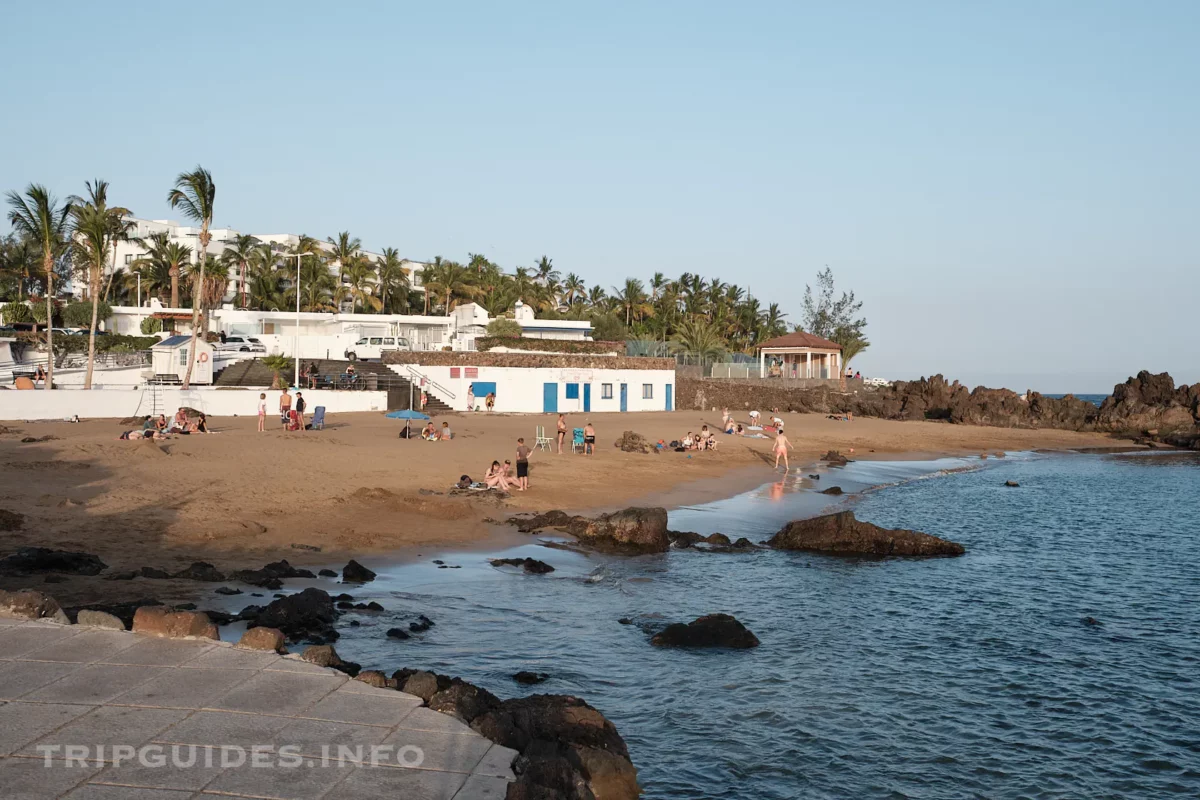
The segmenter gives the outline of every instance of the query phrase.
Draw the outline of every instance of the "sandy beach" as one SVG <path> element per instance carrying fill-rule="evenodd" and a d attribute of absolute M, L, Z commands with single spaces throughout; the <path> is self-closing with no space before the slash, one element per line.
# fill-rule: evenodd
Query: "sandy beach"
<path fill-rule="evenodd" d="M 184 436 L 162 444 L 118 440 L 122 427 L 117 420 L 90 420 L 77 423 L 12 423 L 0 440 L 0 508 L 25 515 L 23 528 L 3 534 L 1 553 L 33 545 L 96 553 L 115 571 L 151 566 L 173 571 L 203 559 L 226 571 L 284 558 L 298 565 L 324 565 L 353 557 L 388 552 L 391 558 L 415 557 L 423 549 L 502 546 L 520 536 L 488 522 L 514 512 L 558 508 L 584 512 L 650 502 L 670 506 L 727 496 L 771 480 L 770 440 L 721 436 L 717 452 L 640 454 L 622 452 L 612 445 L 624 429 L 669 442 L 704 424 L 717 428 L 720 414 L 662 412 L 595 417 L 599 443 L 595 457 L 535 451 L 531 458 L 530 491 L 502 500 L 444 495 L 461 474 L 478 480 L 492 460 L 514 459 L 519 435 L 532 447 L 536 424 L 554 430 L 554 416 L 448 415 L 455 440 L 435 443 L 397 438 L 404 424 L 377 414 L 337 414 L 324 431 L 284 432 L 273 417 L 267 432 L 258 433 L 254 417 L 212 419 L 214 434 Z M 1003 450 L 1104 447 L 1119 443 L 1106 436 L 1054 430 L 1022 430 L 864 419 L 840 423 L 817 415 L 787 414 L 785 430 L 796 447 L 791 466 L 801 468 L 832 448 L 861 459 L 992 453 Z M 73 578 L 53 589 L 65 601 L 145 595 L 144 581 L 101 582 L 99 578 Z M 196 590 L 192 582 L 154 581 L 153 592 L 163 598 Z M 0 589 L 27 585 L 30 578 L 0 577 Z M 572 416 L 567 424 L 580 427 L 585 420 Z M 22 444 L 28 436 L 45 440 Z"/>

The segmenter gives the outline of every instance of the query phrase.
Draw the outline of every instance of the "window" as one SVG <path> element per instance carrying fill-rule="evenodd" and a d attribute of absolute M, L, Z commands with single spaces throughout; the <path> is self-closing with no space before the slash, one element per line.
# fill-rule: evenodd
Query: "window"
<path fill-rule="evenodd" d="M 383 344 L 386 346 L 395 346 L 395 339 L 390 337 L 383 340 Z"/>
<path fill-rule="evenodd" d="M 382 345 L 382 337 L 370 337 L 370 345 Z"/>
<path fill-rule="evenodd" d="M 126 266 L 130 266 L 134 258 L 133 254 L 126 254 L 124 258 L 124 262 Z"/>
<path fill-rule="evenodd" d="M 180 348 L 180 357 L 179 366 L 186 366 L 187 362 L 188 348 Z"/>
<path fill-rule="evenodd" d="M 565 389 L 565 399 L 579 399 L 579 383 L 567 383 Z"/>
<path fill-rule="evenodd" d="M 601 389 L 601 399 L 613 399 L 613 384 L 609 383 L 603 383 Z"/>
<path fill-rule="evenodd" d="M 643 384 L 642 389 L 642 399 L 653 399 L 653 384 Z"/>

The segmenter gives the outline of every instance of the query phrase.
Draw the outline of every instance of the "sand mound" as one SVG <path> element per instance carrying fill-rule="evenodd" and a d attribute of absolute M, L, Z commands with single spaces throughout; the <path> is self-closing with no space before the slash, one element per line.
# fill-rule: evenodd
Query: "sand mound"
<path fill-rule="evenodd" d="M 387 501 L 396 498 L 396 494 L 381 487 L 370 488 L 364 487 L 360 487 L 351 494 L 351 498 L 358 501 L 368 502 L 372 501 L 376 502 Z"/>

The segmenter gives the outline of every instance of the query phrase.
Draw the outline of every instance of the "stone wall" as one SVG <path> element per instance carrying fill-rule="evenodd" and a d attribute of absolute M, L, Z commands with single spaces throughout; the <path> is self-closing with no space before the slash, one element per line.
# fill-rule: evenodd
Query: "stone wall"
<path fill-rule="evenodd" d="M 501 353 L 468 351 L 446 352 L 397 352 L 385 353 L 383 361 L 388 364 L 411 364 L 421 366 L 448 366 L 583 369 L 674 370 L 675 362 L 670 358 L 645 358 L 604 355 L 565 355 L 534 353 Z"/>

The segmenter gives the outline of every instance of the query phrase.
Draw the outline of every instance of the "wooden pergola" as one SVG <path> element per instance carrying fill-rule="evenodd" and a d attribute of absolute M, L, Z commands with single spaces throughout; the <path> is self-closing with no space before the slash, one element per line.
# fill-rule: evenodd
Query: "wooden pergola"
<path fill-rule="evenodd" d="M 841 346 L 831 341 L 808 333 L 797 331 L 765 342 L 758 346 L 760 377 L 782 377 L 802 379 L 838 379 L 842 362 L 841 355 Z"/>

